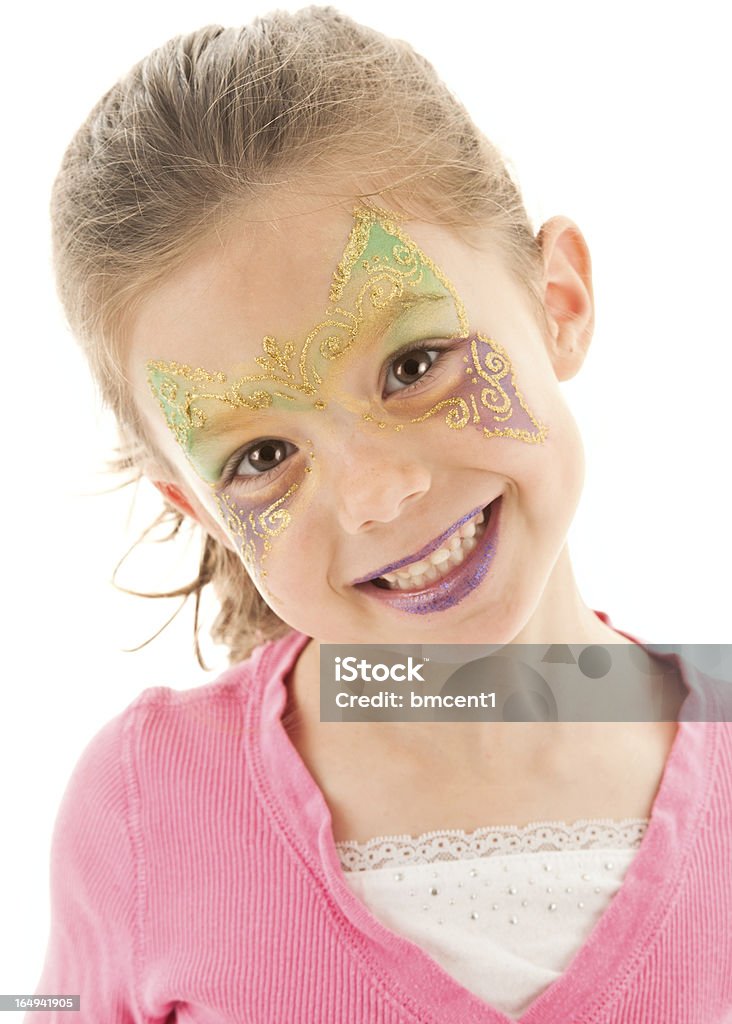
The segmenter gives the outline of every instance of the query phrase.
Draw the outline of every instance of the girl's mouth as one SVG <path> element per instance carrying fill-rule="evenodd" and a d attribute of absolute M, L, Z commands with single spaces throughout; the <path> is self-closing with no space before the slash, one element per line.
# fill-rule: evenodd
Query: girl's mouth
<path fill-rule="evenodd" d="M 419 614 L 443 610 L 456 604 L 479 586 L 489 569 L 496 551 L 502 495 L 499 496 L 460 527 L 439 547 L 424 558 L 378 578 L 358 583 L 355 587 L 365 595 L 403 611 Z"/>

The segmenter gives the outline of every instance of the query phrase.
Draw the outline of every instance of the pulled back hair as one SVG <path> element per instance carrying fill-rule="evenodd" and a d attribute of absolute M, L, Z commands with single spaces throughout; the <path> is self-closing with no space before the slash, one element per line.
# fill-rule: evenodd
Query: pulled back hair
<path fill-rule="evenodd" d="M 103 403 L 116 418 L 119 444 L 105 471 L 125 477 L 119 488 L 148 477 L 181 483 L 179 471 L 152 441 L 134 401 L 123 363 L 126 320 L 145 296 L 183 264 L 217 225 L 304 174 L 311 188 L 335 180 L 346 165 L 365 182 L 360 197 L 387 195 L 393 209 L 420 210 L 422 218 L 453 229 L 469 242 L 471 229 L 489 229 L 516 280 L 524 287 L 536 316 L 545 316 L 540 290 L 541 254 L 518 189 L 496 147 L 486 139 L 428 61 L 403 40 L 389 38 L 350 19 L 331 6 L 308 6 L 294 13 L 275 10 L 242 27 L 207 26 L 171 39 L 133 66 L 95 105 L 64 153 L 51 195 L 53 264 L 58 294 L 73 334 L 83 350 Z M 210 631 L 213 642 L 227 645 L 230 665 L 246 658 L 257 644 L 282 635 L 290 629 L 263 601 L 237 555 L 161 495 L 162 511 L 135 544 L 161 524 L 172 526 L 165 541 L 175 539 L 185 518 L 201 536 L 199 575 L 183 588 L 141 597 L 183 597 L 179 610 L 195 594 L 194 651 L 204 670 L 199 643 L 199 606 L 203 588 L 211 583 L 220 608 Z"/>

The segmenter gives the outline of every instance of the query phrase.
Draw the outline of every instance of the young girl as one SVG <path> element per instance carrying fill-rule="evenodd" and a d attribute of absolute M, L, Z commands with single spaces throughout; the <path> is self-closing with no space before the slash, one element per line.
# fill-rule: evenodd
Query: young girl
<path fill-rule="evenodd" d="M 715 1024 L 732 1021 L 732 735 L 717 710 L 701 717 L 703 676 L 676 656 L 662 656 L 583 603 L 565 542 L 582 489 L 582 443 L 559 386 L 580 370 L 593 334 L 591 259 L 583 235 L 567 217 L 552 217 L 536 236 L 501 157 L 422 57 L 325 6 L 291 13 L 275 12 L 239 30 L 211 26 L 172 40 L 139 63 L 99 101 L 67 150 L 52 196 L 55 261 L 60 297 L 126 445 L 120 464 L 144 473 L 164 495 L 166 513 L 200 523 L 204 547 L 195 593 L 211 581 L 222 604 L 213 637 L 229 646 L 231 666 L 214 682 L 193 689 L 149 688 L 93 737 L 71 777 L 56 821 L 52 860 L 52 925 L 38 993 L 78 994 L 84 1024 L 266 1024 L 506 1023 Z M 630 648 L 648 698 L 659 671 L 673 673 L 679 695 L 667 720 L 635 722 L 320 722 L 320 644 L 573 644 Z M 41 1011 L 25 1021 L 61 1022 L 62 1011 Z"/>

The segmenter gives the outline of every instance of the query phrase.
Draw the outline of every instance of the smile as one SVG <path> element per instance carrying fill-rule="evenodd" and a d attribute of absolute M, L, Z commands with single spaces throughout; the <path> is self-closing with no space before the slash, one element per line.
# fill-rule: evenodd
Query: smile
<path fill-rule="evenodd" d="M 502 494 L 484 508 L 465 517 L 417 554 L 382 569 L 379 575 L 355 581 L 354 586 L 366 595 L 403 611 L 419 614 L 443 610 L 456 604 L 477 588 L 487 574 L 496 551 Z"/>

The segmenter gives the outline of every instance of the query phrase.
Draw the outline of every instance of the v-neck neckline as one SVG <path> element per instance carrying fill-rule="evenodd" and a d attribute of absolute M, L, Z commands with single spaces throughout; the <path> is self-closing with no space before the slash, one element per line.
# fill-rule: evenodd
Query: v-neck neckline
<path fill-rule="evenodd" d="M 594 612 L 605 624 L 678 670 L 687 693 L 677 717 L 678 727 L 652 807 L 647 830 L 616 894 L 560 976 L 539 994 L 518 1019 L 510 1017 L 463 986 L 418 944 L 393 931 L 375 917 L 347 884 L 332 833 L 331 813 L 324 796 L 281 723 L 289 692 L 284 681 L 310 637 L 295 630 L 279 641 L 261 646 L 253 657 L 254 676 L 245 739 L 254 784 L 274 826 L 322 894 L 340 934 L 387 1001 L 397 1007 L 404 1020 L 435 1024 L 564 1024 L 568 1018 L 587 1019 L 619 997 L 682 886 L 689 857 L 708 798 L 717 733 L 705 720 L 696 720 L 702 698 L 698 673 L 687 660 L 650 649 L 645 642 L 613 626 L 605 612 Z"/>

